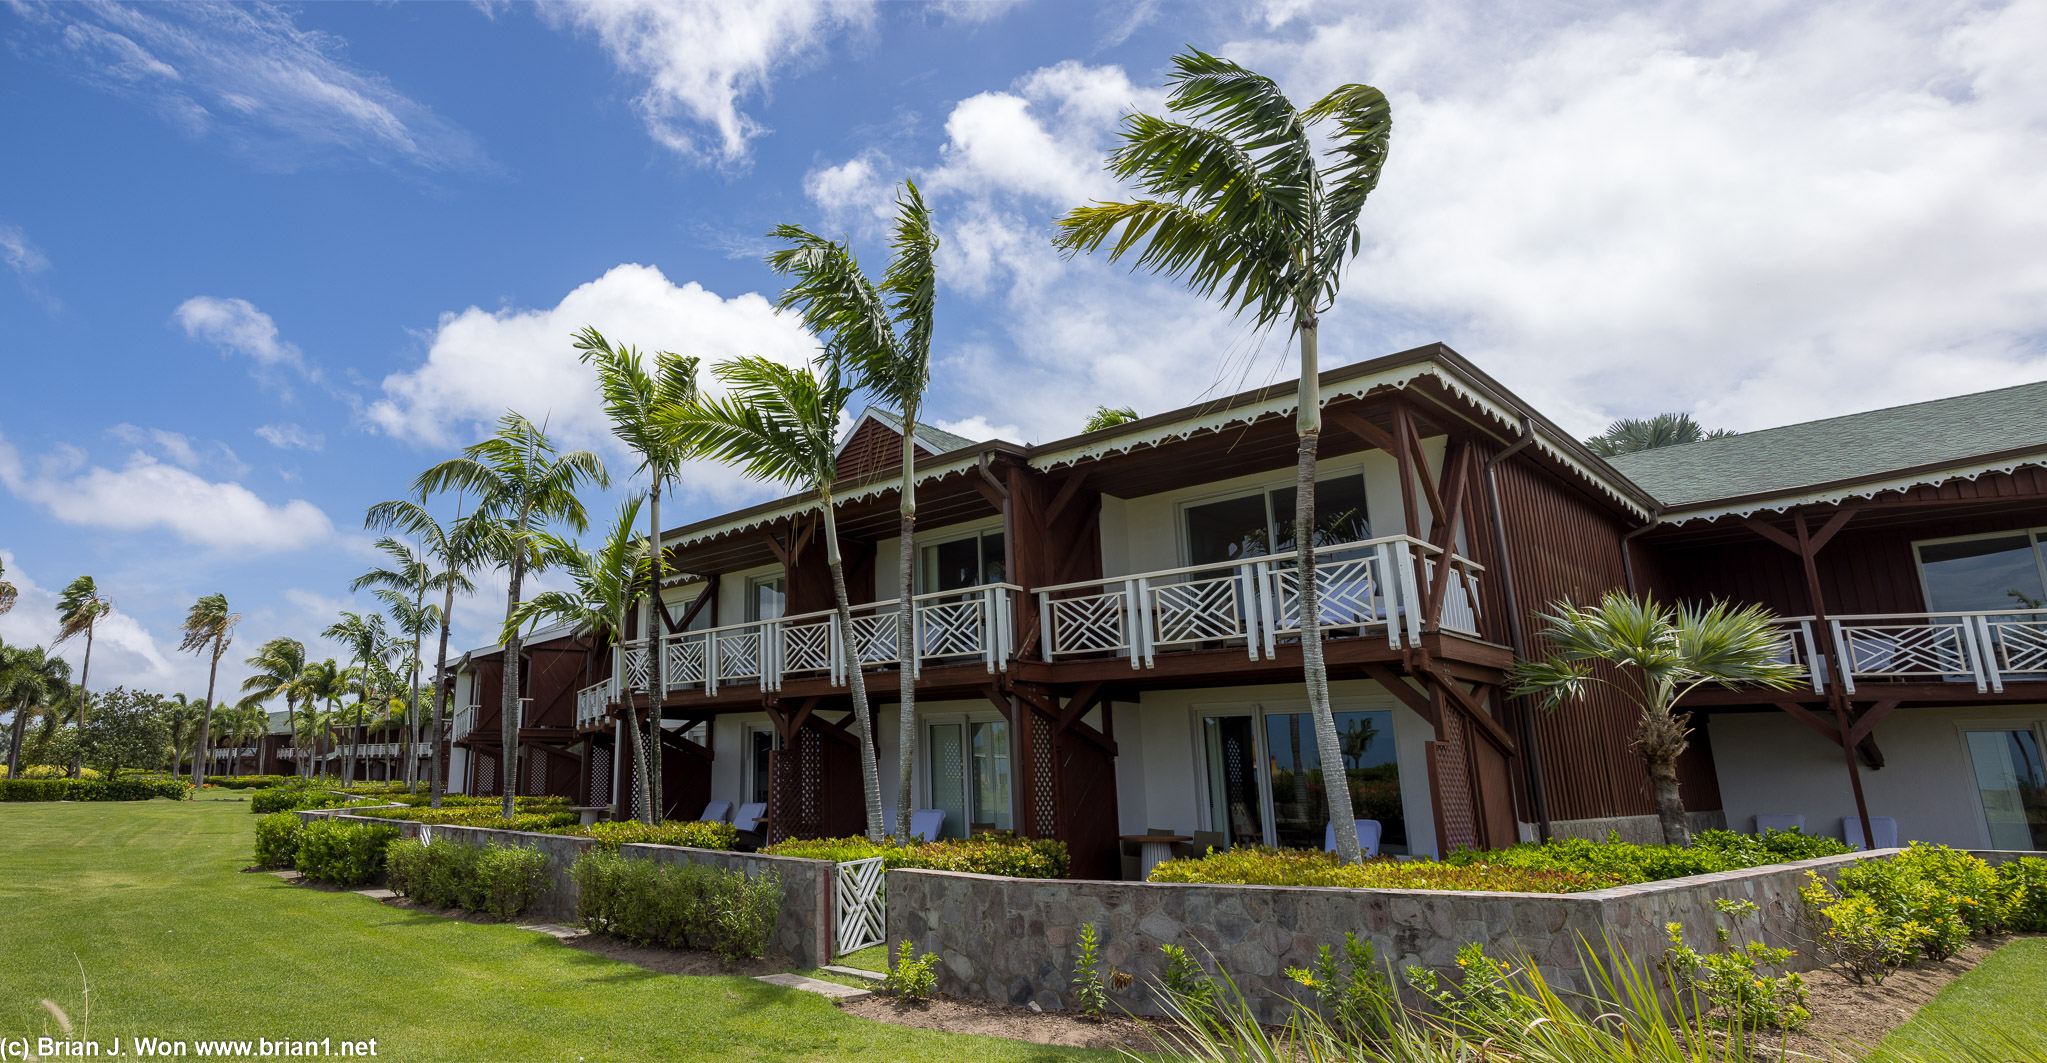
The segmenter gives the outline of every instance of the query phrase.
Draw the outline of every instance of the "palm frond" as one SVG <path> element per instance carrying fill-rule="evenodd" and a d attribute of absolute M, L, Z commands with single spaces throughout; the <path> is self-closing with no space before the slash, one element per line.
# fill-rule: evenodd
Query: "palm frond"
<path fill-rule="evenodd" d="M 1136 252 L 1135 266 L 1179 279 L 1198 295 L 1211 298 L 1220 292 L 1223 305 L 1240 314 L 1249 310 L 1260 327 L 1288 316 L 1292 307 L 1286 284 L 1287 262 L 1282 248 L 1267 246 L 1251 235 L 1224 226 L 1197 210 L 1162 200 L 1143 199 L 1127 203 L 1100 202 L 1071 210 L 1057 221 L 1054 243 L 1069 256 L 1096 251 L 1113 234 L 1118 234 L 1107 252 L 1112 262 Z"/>
<path fill-rule="evenodd" d="M 1340 285 L 1342 263 L 1360 251 L 1359 218 L 1368 196 L 1376 189 L 1388 157 L 1392 124 L 1390 105 L 1381 90 L 1361 84 L 1344 84 L 1305 110 L 1304 118 L 1312 124 L 1331 118 L 1338 124 L 1329 153 L 1336 161 L 1321 174 L 1326 189 L 1315 246 L 1318 259 L 1313 272 L 1324 281 L 1318 303 L 1332 303 Z"/>
<path fill-rule="evenodd" d="M 1305 189 L 1316 182 L 1313 150 L 1304 116 L 1296 109 L 1273 80 L 1230 61 L 1191 48 L 1173 58 L 1168 107 L 1191 116 L 1242 144 L 1247 153 L 1261 156 L 1261 167 L 1282 183 Z"/>

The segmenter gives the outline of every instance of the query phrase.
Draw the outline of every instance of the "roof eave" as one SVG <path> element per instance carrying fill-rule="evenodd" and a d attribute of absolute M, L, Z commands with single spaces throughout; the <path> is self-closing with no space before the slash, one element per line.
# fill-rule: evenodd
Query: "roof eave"
<path fill-rule="evenodd" d="M 1962 479 L 1973 480 L 1989 472 L 2009 473 L 2026 466 L 2047 466 L 2047 447 L 2035 445 L 1957 460 L 1942 461 L 1888 471 L 1872 476 L 1861 476 L 1797 487 L 1686 503 L 1671 508 L 1661 517 L 1664 524 L 1680 524 L 1729 516 L 1747 517 L 1759 512 L 1784 512 L 1799 506 L 1833 504 L 1853 498 L 1872 498 L 1881 494 Z"/>

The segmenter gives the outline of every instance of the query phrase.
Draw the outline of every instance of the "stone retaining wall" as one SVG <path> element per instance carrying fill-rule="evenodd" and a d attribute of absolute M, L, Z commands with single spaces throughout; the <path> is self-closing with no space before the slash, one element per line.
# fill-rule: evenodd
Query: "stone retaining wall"
<path fill-rule="evenodd" d="M 887 877 L 889 946 L 908 939 L 919 953 L 940 954 L 938 990 L 954 995 L 1063 1009 L 1070 995 L 1079 929 L 1092 922 L 1102 943 L 1103 977 L 1112 968 L 1137 978 L 1127 990 L 1110 993 L 1115 1005 L 1144 1015 L 1162 1012 L 1153 987 L 1162 969 L 1161 944 L 1180 944 L 1212 971 L 1221 965 L 1266 1020 L 1283 1019 L 1283 1000 L 1306 992 L 1284 975 L 1287 967 L 1307 967 L 1322 944 L 1340 945 L 1347 930 L 1372 943 L 1382 964 L 1423 966 L 1454 977 L 1454 952 L 1468 942 L 1481 942 L 1494 958 L 1529 957 L 1554 988 L 1583 992 L 1591 990 L 1581 942 L 1604 955 L 1607 940 L 1639 968 L 1653 965 L 1668 945 L 1665 924 L 1680 921 L 1690 944 L 1704 952 L 1715 946 L 1716 900 L 1754 901 L 1763 913 L 1761 939 L 1797 951 L 1800 971 L 1817 965 L 1801 929 L 1799 893 L 1810 870 L 1829 880 L 1854 861 L 1892 855 L 1899 850 L 1882 850 L 1572 894 L 1538 894 L 1018 879 L 922 870 L 892 870 Z M 2025 854 L 1977 853 L 1993 862 Z M 1738 932 L 1752 937 L 1756 922 L 1746 919 Z"/>

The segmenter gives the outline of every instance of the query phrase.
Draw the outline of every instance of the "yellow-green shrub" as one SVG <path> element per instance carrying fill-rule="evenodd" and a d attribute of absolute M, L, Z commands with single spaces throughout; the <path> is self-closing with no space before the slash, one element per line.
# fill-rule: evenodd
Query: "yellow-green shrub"
<path fill-rule="evenodd" d="M 1241 846 L 1202 857 L 1161 862 L 1152 870 L 1149 881 L 1364 888 L 1549 893 L 1570 893 L 1599 888 L 1605 884 L 1587 873 L 1534 869 L 1477 863 L 1456 865 L 1424 860 L 1371 859 L 1359 864 L 1342 864 L 1334 854 L 1307 850 Z"/>

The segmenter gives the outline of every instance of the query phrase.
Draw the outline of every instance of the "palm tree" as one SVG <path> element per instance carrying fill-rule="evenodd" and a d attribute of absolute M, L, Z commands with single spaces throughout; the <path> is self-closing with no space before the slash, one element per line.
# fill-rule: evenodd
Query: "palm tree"
<path fill-rule="evenodd" d="M 769 255 L 766 261 L 777 273 L 795 280 L 778 301 L 778 308 L 799 308 L 805 325 L 855 368 L 861 386 L 894 407 L 903 419 L 901 467 L 897 645 L 905 657 L 899 670 L 899 767 L 896 836 L 908 840 L 913 807 L 912 780 L 916 740 L 915 701 L 915 609 L 913 604 L 915 563 L 915 428 L 930 377 L 938 240 L 928 210 L 915 183 L 907 180 L 898 198 L 891 263 L 878 287 L 864 275 L 848 242 L 831 242 L 795 225 L 781 225 L 770 235 L 790 245 Z"/>
<path fill-rule="evenodd" d="M 1140 415 L 1130 406 L 1112 408 L 1105 405 L 1098 405 L 1084 425 L 1083 432 L 1091 432 L 1101 430 L 1137 420 Z"/>
<path fill-rule="evenodd" d="M 302 732 L 309 737 L 306 760 L 309 768 L 315 759 L 319 760 L 321 775 L 327 775 L 324 757 L 314 758 L 323 726 L 331 731 L 331 724 L 338 714 L 337 705 L 348 689 L 348 677 L 345 670 L 332 657 L 323 661 L 307 665 L 299 686 L 308 720 L 319 719 L 319 726 L 310 725 Z M 327 703 L 327 710 L 317 710 L 316 703 L 323 700 Z"/>
<path fill-rule="evenodd" d="M 656 351 L 654 372 L 649 375 L 639 351 L 630 346 L 615 348 L 596 328 L 584 328 L 574 342 L 584 362 L 596 365 L 600 389 L 615 435 L 642 459 L 640 467 L 650 472 L 647 586 L 650 592 L 643 633 L 649 661 L 649 716 L 645 741 L 657 752 L 651 757 L 644 757 L 635 720 L 635 762 L 642 783 L 655 798 L 663 792 L 661 774 L 662 703 L 666 694 L 666 654 L 662 652 L 654 602 L 660 596 L 665 567 L 659 542 L 662 531 L 660 509 L 663 484 L 677 477 L 681 463 L 691 455 L 691 439 L 656 416 L 658 410 L 683 408 L 697 400 L 699 359 Z M 641 805 L 650 822 L 659 822 L 659 803 L 657 799 Z"/>
<path fill-rule="evenodd" d="M 4 614 L 10 611 L 16 602 L 18 595 L 18 589 L 10 582 L 0 578 L 0 614 Z M 4 576 L 4 560 L 0 560 L 0 576 Z"/>
<path fill-rule="evenodd" d="M 420 497 L 453 489 L 478 498 L 473 517 L 493 523 L 503 532 L 487 539 L 496 556 L 491 558 L 508 571 L 507 621 L 517 613 L 525 573 L 542 562 L 534 535 L 556 520 L 579 533 L 587 529 L 587 515 L 575 491 L 586 482 L 608 488 L 609 478 L 600 459 L 586 450 L 558 453 L 543 429 L 514 411 L 500 418 L 498 435 L 464 449 L 462 457 L 443 462 L 422 473 L 413 486 Z M 516 632 L 503 646 L 504 661 L 501 700 L 504 817 L 514 816 L 519 716 L 518 689 L 520 642 Z"/>
<path fill-rule="evenodd" d="M 576 635 L 591 635 L 598 651 L 623 640 L 627 613 L 648 571 L 648 560 L 641 552 L 634 528 L 642 500 L 638 495 L 623 502 L 597 553 L 551 535 L 544 537 L 551 565 L 564 571 L 575 585 L 574 591 L 546 591 L 523 603 L 500 638 L 510 638 L 513 627 L 529 627 L 543 619 L 568 625 Z M 658 776 L 649 769 L 648 748 L 660 749 L 659 713 L 652 716 L 653 734 L 643 737 L 638 725 L 631 727 L 635 787 L 643 821 L 651 824 L 660 822 Z"/>
<path fill-rule="evenodd" d="M 6 757 L 7 778 L 17 778 L 20 768 L 20 755 L 27 722 L 31 716 L 48 712 L 71 691 L 69 663 L 40 647 L 0 647 L 0 707 L 11 709 L 13 716 Z"/>
<path fill-rule="evenodd" d="M 326 629 L 322 635 L 349 648 L 358 667 L 348 670 L 347 678 L 351 681 L 358 696 L 355 717 L 355 733 L 343 752 L 343 778 L 353 784 L 356 752 L 362 740 L 361 730 L 365 705 L 373 696 L 378 684 L 377 668 L 381 667 L 388 648 L 388 642 L 383 615 L 376 613 L 361 614 L 343 609 L 340 620 Z"/>
<path fill-rule="evenodd" d="M 179 647 L 181 651 L 209 654 L 209 682 L 199 729 L 192 773 L 192 784 L 195 788 L 203 785 L 205 773 L 203 765 L 208 748 L 218 664 L 232 638 L 233 629 L 239 623 L 240 615 L 230 612 L 224 594 L 216 593 L 201 598 L 191 607 L 181 627 L 182 639 Z"/>
<path fill-rule="evenodd" d="M 852 390 L 842 382 L 842 366 L 829 355 L 812 368 L 794 369 L 755 355 L 719 365 L 715 371 L 728 388 L 724 398 L 705 398 L 685 408 L 660 414 L 697 439 L 704 455 L 738 464 L 752 477 L 806 487 L 815 492 L 826 535 L 827 562 L 831 573 L 838 623 L 848 665 L 857 723 L 869 839 L 879 843 L 884 834 L 872 722 L 858 641 L 854 637 L 832 495 L 836 471 L 835 430 Z"/>
<path fill-rule="evenodd" d="M 408 706 L 404 780 L 409 790 L 416 780 L 416 763 L 411 744 L 418 717 L 418 673 L 421 644 L 425 634 L 440 622 L 439 610 L 425 601 L 435 574 L 427 559 L 407 544 L 391 536 L 378 539 L 377 548 L 393 558 L 396 566 L 389 568 L 374 568 L 351 582 L 350 589 L 355 592 L 374 585 L 376 595 L 390 610 L 394 625 L 400 633 L 412 636 L 412 659 L 406 683 L 411 691 Z"/>
<path fill-rule="evenodd" d="M 1588 681 L 1611 685 L 1639 707 L 1638 723 L 1631 747 L 1644 761 L 1664 841 L 1675 846 L 1690 840 L 1677 778 L 1677 760 L 1688 747 L 1689 715 L 1674 708 L 1689 691 L 1707 683 L 1786 689 L 1796 685 L 1803 673 L 1783 657 L 1783 634 L 1774 627 L 1775 616 L 1759 604 L 1737 608 L 1724 602 L 1668 607 L 1649 599 L 1610 590 L 1595 607 L 1577 607 L 1566 601 L 1553 603 L 1540 636 L 1553 648 L 1547 658 L 1516 661 L 1508 675 L 1514 695 L 1539 695 L 1546 710 L 1583 697 Z M 1612 668 L 1607 675 L 1594 667 L 1602 662 Z"/>
<path fill-rule="evenodd" d="M 80 634 L 85 635 L 86 647 L 79 678 L 76 713 L 79 723 L 84 723 L 89 701 L 87 691 L 90 663 L 97 620 L 113 611 L 113 603 L 99 593 L 92 576 L 84 575 L 74 580 L 60 593 L 57 605 L 60 627 L 57 636 L 52 643 L 52 649 Z M 82 767 L 82 760 L 75 754 L 68 773 L 75 778 Z"/>
<path fill-rule="evenodd" d="M 294 746 L 300 750 L 299 760 L 304 764 L 303 776 L 311 778 L 316 753 L 320 746 L 322 734 L 330 728 L 334 713 L 332 709 L 320 709 L 313 701 L 308 700 L 299 718 L 292 722 L 294 733 Z M 330 660 L 324 663 L 330 666 L 335 662 Z"/>
<path fill-rule="evenodd" d="M 255 745 L 268 730 L 268 714 L 260 705 L 244 703 L 227 707 L 232 725 L 232 732 L 237 750 L 232 766 L 236 776 L 244 774 L 242 754 L 238 750 Z"/>
<path fill-rule="evenodd" d="M 167 772 L 173 776 L 179 774 L 186 754 L 194 752 L 194 744 L 198 735 L 198 723 L 202 708 L 183 693 L 176 693 L 168 696 L 165 706 L 165 717 L 169 727 L 171 761 Z"/>
<path fill-rule="evenodd" d="M 1587 447 L 1601 457 L 1609 458 L 1622 454 L 1685 444 L 1735 435 L 1735 431 L 1724 429 L 1706 430 L 1684 412 L 1658 414 L 1646 419 L 1626 418 L 1614 421 L 1602 434 L 1584 440 Z"/>
<path fill-rule="evenodd" d="M 260 709 L 262 704 L 280 695 L 287 701 L 287 723 L 295 722 L 297 703 L 303 694 L 308 666 L 303 644 L 291 638 L 280 636 L 263 643 L 244 663 L 256 671 L 242 682 L 240 689 L 244 695 L 241 704 Z"/>
<path fill-rule="evenodd" d="M 1286 320 L 1301 344 L 1297 410 L 1298 454 L 1295 524 L 1304 674 L 1339 856 L 1345 863 L 1361 860 L 1330 701 L 1320 628 L 1319 588 L 1315 576 L 1315 468 L 1321 421 L 1317 350 L 1320 315 L 1334 303 L 1344 266 L 1360 247 L 1358 218 L 1383 169 L 1391 134 L 1390 106 L 1381 91 L 1361 84 L 1344 84 L 1305 109 L 1297 109 L 1270 78 L 1192 48 L 1174 58 L 1168 107 L 1180 120 L 1135 113 L 1124 120 L 1121 145 L 1107 158 L 1110 172 L 1135 186 L 1142 199 L 1078 207 L 1059 220 L 1055 243 L 1069 255 L 1095 251 L 1112 235 L 1111 261 L 1135 254 L 1135 265 L 1182 279 L 1199 295 L 1216 296 L 1262 328 Z M 1318 168 L 1311 128 L 1333 119 L 1327 164 Z"/>
<path fill-rule="evenodd" d="M 440 591 L 444 598 L 438 612 L 439 636 L 432 715 L 429 731 L 429 782 L 430 806 L 440 808 L 443 785 L 441 743 L 446 693 L 445 677 L 455 594 L 472 594 L 475 589 L 468 575 L 489 552 L 486 545 L 497 529 L 490 521 L 459 518 L 445 527 L 421 505 L 419 501 L 395 500 L 376 504 L 367 511 L 364 525 L 372 529 L 395 528 L 417 540 L 422 553 L 440 567 L 423 581 L 428 592 Z"/>

